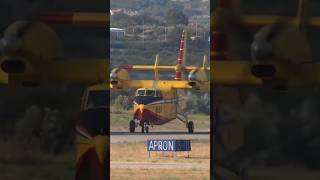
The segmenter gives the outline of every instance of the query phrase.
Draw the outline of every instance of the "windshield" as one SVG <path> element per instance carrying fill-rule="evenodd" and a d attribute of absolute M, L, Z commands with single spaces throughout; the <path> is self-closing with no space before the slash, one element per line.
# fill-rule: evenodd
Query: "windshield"
<path fill-rule="evenodd" d="M 155 91 L 153 90 L 147 90 L 146 92 L 146 96 L 155 96 Z"/>
<path fill-rule="evenodd" d="M 104 90 L 99 90 L 101 91 L 90 91 L 89 93 L 87 105 L 88 108 L 97 107 L 107 107 L 109 106 L 108 104 L 109 100 L 108 93 L 109 95 L 108 91 Z"/>
<path fill-rule="evenodd" d="M 138 90 L 136 95 L 139 96 L 145 96 L 145 90 Z"/>
<path fill-rule="evenodd" d="M 142 104 L 146 105 L 153 102 L 158 101 L 162 99 L 161 97 L 149 96 L 137 96 L 134 98 L 134 102 L 138 104 Z"/>

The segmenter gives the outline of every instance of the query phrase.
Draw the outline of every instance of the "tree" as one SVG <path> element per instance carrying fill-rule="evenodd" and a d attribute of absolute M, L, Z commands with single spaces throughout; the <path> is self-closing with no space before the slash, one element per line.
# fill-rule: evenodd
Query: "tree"
<path fill-rule="evenodd" d="M 131 107 L 130 99 L 129 96 L 124 95 L 120 95 L 115 99 L 114 103 L 115 107 L 119 109 L 125 110 L 129 110 Z"/>
<path fill-rule="evenodd" d="M 177 25 L 181 24 L 186 25 L 188 24 L 188 17 L 181 11 L 177 9 L 170 9 L 166 14 L 165 21 L 166 19 L 167 25 Z"/>

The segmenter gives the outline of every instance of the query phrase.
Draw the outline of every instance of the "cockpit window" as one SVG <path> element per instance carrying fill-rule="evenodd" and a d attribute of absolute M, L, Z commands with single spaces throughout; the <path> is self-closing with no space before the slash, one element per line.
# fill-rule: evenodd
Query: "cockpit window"
<path fill-rule="evenodd" d="M 145 90 L 138 90 L 136 94 L 136 96 L 145 96 Z"/>
<path fill-rule="evenodd" d="M 108 95 L 108 91 L 102 90 L 98 91 L 90 91 L 88 97 L 87 107 L 89 108 L 98 107 L 108 107 L 108 103 L 109 99 Z"/>
<path fill-rule="evenodd" d="M 154 97 L 156 95 L 154 90 L 147 90 L 146 92 L 146 96 L 150 96 Z"/>
<path fill-rule="evenodd" d="M 161 96 L 157 96 L 158 92 L 155 90 L 146 90 L 146 95 L 142 96 L 135 96 L 134 101 L 137 104 L 142 104 L 146 105 L 153 102 L 161 100 L 162 98 Z"/>

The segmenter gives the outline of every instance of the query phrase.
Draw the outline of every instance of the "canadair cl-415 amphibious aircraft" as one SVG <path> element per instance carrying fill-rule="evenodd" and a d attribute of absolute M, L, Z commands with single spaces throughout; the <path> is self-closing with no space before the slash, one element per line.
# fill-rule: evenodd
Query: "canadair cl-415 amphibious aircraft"
<path fill-rule="evenodd" d="M 189 133 L 193 133 L 194 129 L 194 125 L 192 121 L 189 121 L 184 111 L 182 95 L 186 89 L 205 90 L 209 90 L 210 79 L 209 78 L 209 72 L 210 68 L 206 66 L 206 56 L 203 60 L 203 65 L 199 67 L 193 66 L 186 66 L 185 63 L 186 47 L 187 33 L 183 31 L 180 43 L 179 55 L 176 66 L 159 66 L 160 59 L 158 54 L 156 57 L 154 66 L 132 65 L 121 66 L 112 70 L 110 76 L 110 87 L 113 89 L 125 89 L 132 88 L 137 89 L 134 98 L 134 117 L 129 123 L 129 131 L 133 133 L 140 124 L 142 133 L 149 133 L 149 126 L 157 125 L 161 125 L 175 119 L 181 120 L 185 123 Z M 154 80 L 134 80 L 130 78 L 128 70 L 154 70 Z M 175 71 L 175 76 L 174 80 L 159 80 L 159 71 L 171 71 L 169 70 Z M 183 73 L 188 73 L 187 78 L 183 78 Z"/>

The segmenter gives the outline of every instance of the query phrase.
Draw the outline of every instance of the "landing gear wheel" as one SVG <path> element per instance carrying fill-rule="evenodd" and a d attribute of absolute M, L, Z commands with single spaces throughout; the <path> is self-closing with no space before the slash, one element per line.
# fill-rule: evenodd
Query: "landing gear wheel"
<path fill-rule="evenodd" d="M 149 133 L 149 127 L 147 125 L 145 128 L 145 132 L 148 133 Z"/>
<path fill-rule="evenodd" d="M 129 123 L 129 131 L 130 133 L 134 133 L 135 131 L 135 123 L 132 119 Z"/>
<path fill-rule="evenodd" d="M 189 123 L 188 121 L 187 127 L 188 129 L 188 133 L 193 133 L 194 131 L 194 125 L 192 121 L 191 121 Z"/>

